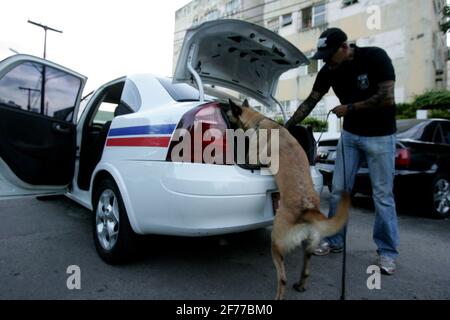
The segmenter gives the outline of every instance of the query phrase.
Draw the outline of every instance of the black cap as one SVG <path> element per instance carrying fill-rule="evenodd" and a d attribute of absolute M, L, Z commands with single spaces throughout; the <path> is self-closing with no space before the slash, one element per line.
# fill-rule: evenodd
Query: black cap
<path fill-rule="evenodd" d="M 338 28 L 329 28 L 322 33 L 319 39 L 317 47 L 317 53 L 311 58 L 318 60 L 326 60 L 336 53 L 340 46 L 348 39 L 346 34 L 342 30 Z"/>

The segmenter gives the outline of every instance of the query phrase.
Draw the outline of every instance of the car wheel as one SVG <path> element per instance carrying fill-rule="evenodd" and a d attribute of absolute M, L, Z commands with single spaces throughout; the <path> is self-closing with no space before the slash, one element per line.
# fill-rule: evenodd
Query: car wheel
<path fill-rule="evenodd" d="M 450 181 L 447 175 L 442 174 L 438 174 L 433 180 L 432 187 L 432 209 L 434 217 L 439 218 L 445 218 L 450 216 Z"/>
<path fill-rule="evenodd" d="M 131 227 L 123 201 L 116 183 L 111 179 L 104 179 L 98 186 L 95 191 L 94 202 L 93 233 L 96 250 L 102 259 L 109 264 L 118 264 L 128 262 L 134 255 L 136 251 L 137 237 Z"/>

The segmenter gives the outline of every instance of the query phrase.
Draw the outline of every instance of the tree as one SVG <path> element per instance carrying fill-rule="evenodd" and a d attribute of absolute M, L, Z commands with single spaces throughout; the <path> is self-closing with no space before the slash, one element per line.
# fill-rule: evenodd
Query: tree
<path fill-rule="evenodd" d="M 416 109 L 415 105 L 406 103 L 396 104 L 396 119 L 409 119 L 416 118 L 416 113 L 417 107 Z"/>
<path fill-rule="evenodd" d="M 312 117 L 308 117 L 302 121 L 301 124 L 307 126 L 311 126 L 314 133 L 315 132 L 323 132 L 328 130 L 328 122 Z"/>
<path fill-rule="evenodd" d="M 397 112 L 396 117 L 398 119 L 405 119 L 416 118 L 416 111 L 420 109 L 429 109 L 429 118 L 441 118 L 450 119 L 450 91 L 430 91 L 416 97 L 412 103 L 397 104 L 396 111 Z"/>
<path fill-rule="evenodd" d="M 441 28 L 442 32 L 447 33 L 450 29 L 450 5 L 445 5 L 443 11 L 444 21 L 441 25 Z"/>

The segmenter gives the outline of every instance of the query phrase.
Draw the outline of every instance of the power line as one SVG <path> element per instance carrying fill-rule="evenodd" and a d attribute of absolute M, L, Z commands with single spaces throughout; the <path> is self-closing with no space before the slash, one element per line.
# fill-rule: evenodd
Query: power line
<path fill-rule="evenodd" d="M 281 0 L 273 0 L 271 1 L 257 5 L 254 6 L 246 9 L 239 10 L 232 14 L 228 14 L 224 16 L 234 16 L 241 13 L 252 10 L 257 8 L 262 7 L 269 4 L 280 1 Z M 186 31 L 188 29 L 183 29 L 181 30 L 175 31 L 175 34 Z"/>
<path fill-rule="evenodd" d="M 259 17 L 263 17 L 272 13 L 278 12 L 283 10 L 310 2 L 310 0 L 303 0 L 290 5 L 273 10 L 262 13 L 264 14 L 260 14 L 250 17 L 249 17 L 245 19 L 249 21 L 252 19 Z M 275 17 L 269 17 L 271 18 L 257 20 L 255 21 L 250 21 L 253 23 L 257 23 L 261 22 L 268 21 L 274 18 Z M 174 41 L 175 45 L 183 41 L 184 37 Z M 178 33 L 183 32 L 188 30 L 190 28 L 185 28 L 187 29 L 180 30 L 175 33 Z M 259 6 L 264 6 L 271 3 L 275 2 L 276 1 L 272 1 Z M 239 11 L 232 15 L 234 16 L 238 14 L 242 12 L 240 11 Z M 241 11 L 247 11 L 248 9 Z M 220 18 L 223 19 L 224 17 Z M 280 0 L 275 0 L 278 1 Z M 257 6 L 253 7 L 254 8 Z"/>
<path fill-rule="evenodd" d="M 44 64 L 42 67 L 42 77 L 41 98 L 41 112 L 39 113 L 44 114 L 45 112 L 45 93 L 46 71 L 46 67 Z M 48 30 L 53 31 L 59 33 L 64 33 L 60 30 L 58 30 L 45 25 L 28 20 L 28 23 L 32 24 L 39 27 L 43 28 L 45 33 L 44 42 L 44 47 L 43 58 L 46 59 L 46 50 L 47 36 L 47 32 Z"/>

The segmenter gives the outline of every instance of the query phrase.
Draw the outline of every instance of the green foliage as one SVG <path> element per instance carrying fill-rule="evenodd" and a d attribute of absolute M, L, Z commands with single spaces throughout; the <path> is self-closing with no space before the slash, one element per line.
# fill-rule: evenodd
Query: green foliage
<path fill-rule="evenodd" d="M 412 104 L 402 103 L 404 104 L 397 104 L 396 107 L 396 118 L 399 119 L 407 119 L 416 118 L 416 112 L 417 108 Z"/>
<path fill-rule="evenodd" d="M 419 108 L 431 106 L 436 106 L 436 108 L 449 107 L 450 107 L 450 91 L 430 91 L 423 94 L 424 95 L 417 96 L 415 100 L 414 99 L 414 104 Z"/>
<path fill-rule="evenodd" d="M 450 107 L 450 91 L 430 91 L 418 96 L 417 96 L 413 102 L 408 104 L 397 104 L 397 109 L 396 119 L 403 119 L 416 118 L 416 110 L 423 108 L 429 109 L 428 118 L 441 118 L 450 119 L 450 113 L 449 111 Z"/>
<path fill-rule="evenodd" d="M 444 21 L 441 25 L 441 28 L 442 32 L 447 33 L 450 29 L 450 21 L 448 20 L 450 17 L 450 6 L 448 5 L 447 5 L 445 6 L 444 7 L 443 13 L 444 17 Z"/>
<path fill-rule="evenodd" d="M 278 117 L 280 116 L 276 117 L 275 116 L 274 121 L 281 125 L 284 125 L 284 121 L 283 117 Z"/>
<path fill-rule="evenodd" d="M 312 117 L 308 117 L 302 121 L 301 124 L 307 126 L 311 126 L 313 130 L 313 132 L 322 132 L 327 131 L 328 127 L 328 125 L 327 121 L 323 121 L 319 119 Z"/>
<path fill-rule="evenodd" d="M 447 110 L 438 110 L 434 109 L 436 110 L 430 110 L 429 114 L 429 118 L 433 118 L 446 119 L 450 120 L 450 112 Z"/>

